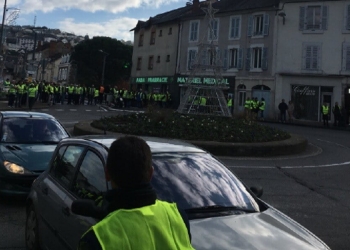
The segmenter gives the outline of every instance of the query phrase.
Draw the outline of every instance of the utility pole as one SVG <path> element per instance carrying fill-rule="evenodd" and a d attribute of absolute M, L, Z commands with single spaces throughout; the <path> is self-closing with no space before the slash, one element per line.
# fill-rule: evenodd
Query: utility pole
<path fill-rule="evenodd" d="M 3 48 L 3 41 L 4 27 L 5 19 L 7 4 L 7 0 L 5 0 L 3 12 L 3 15 L 1 28 L 0 39 L 1 39 L 0 46 L 0 54 L 2 58 L 1 63 L 1 69 L 0 76 L 2 79 L 3 74 L 3 70 L 5 62 L 5 60 Z"/>
<path fill-rule="evenodd" d="M 2 24 L 1 28 L 1 32 L 0 39 L 1 37 L 0 51 L 2 55 L 3 53 L 3 41 L 4 27 L 5 19 L 7 4 L 7 0 L 5 0 L 3 12 Z"/>
<path fill-rule="evenodd" d="M 100 50 L 98 51 L 104 54 L 103 64 L 102 75 L 102 81 L 101 85 L 104 86 L 104 78 L 105 68 L 105 64 L 106 58 L 109 54 L 103 51 L 104 50 Z"/>

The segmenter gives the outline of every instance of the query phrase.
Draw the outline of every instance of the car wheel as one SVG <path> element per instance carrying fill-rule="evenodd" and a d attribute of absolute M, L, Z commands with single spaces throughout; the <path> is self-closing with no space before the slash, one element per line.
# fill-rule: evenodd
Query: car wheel
<path fill-rule="evenodd" d="M 25 233 L 25 237 L 26 249 L 29 250 L 40 250 L 39 242 L 38 225 L 37 216 L 33 205 L 31 205 L 28 210 L 26 221 Z"/>

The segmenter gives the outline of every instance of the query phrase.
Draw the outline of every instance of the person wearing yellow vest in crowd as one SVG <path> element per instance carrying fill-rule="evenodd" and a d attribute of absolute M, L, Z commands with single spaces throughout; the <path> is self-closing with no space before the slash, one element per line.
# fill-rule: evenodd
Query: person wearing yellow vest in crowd
<path fill-rule="evenodd" d="M 207 112 L 206 108 L 207 98 L 205 96 L 201 96 L 199 99 L 199 112 L 202 113 L 207 113 L 206 110 Z"/>
<path fill-rule="evenodd" d="M 251 102 L 250 97 L 247 97 L 245 101 L 244 108 L 244 112 L 246 117 L 249 117 L 250 116 L 250 112 L 251 108 L 250 110 Z"/>
<path fill-rule="evenodd" d="M 74 91 L 74 86 L 71 84 L 70 84 L 67 89 L 68 95 L 68 103 L 67 103 L 68 105 L 72 104 L 73 97 Z"/>
<path fill-rule="evenodd" d="M 32 108 L 34 104 L 36 99 L 37 91 L 38 90 L 36 86 L 32 83 L 31 83 L 28 89 L 28 100 L 29 110 L 32 110 Z"/>
<path fill-rule="evenodd" d="M 329 108 L 328 103 L 324 102 L 322 106 L 322 109 L 321 109 L 323 117 L 323 125 L 329 127 L 328 121 L 329 119 L 329 110 L 330 112 Z"/>
<path fill-rule="evenodd" d="M 117 249 L 154 250 L 192 250 L 190 228 L 189 222 L 185 212 L 179 209 L 176 204 L 163 201 L 157 199 L 157 195 L 150 182 L 153 174 L 152 160 L 152 156 L 150 148 L 146 142 L 139 137 L 131 136 L 124 136 L 114 141 L 110 147 L 105 170 L 107 180 L 111 182 L 112 190 L 107 192 L 103 201 L 108 205 L 104 205 L 106 217 L 92 227 L 81 237 L 78 247 L 79 250 Z"/>
<path fill-rule="evenodd" d="M 227 104 L 228 108 L 229 109 L 231 114 L 233 114 L 233 102 L 231 94 L 230 96 L 228 96 Z"/>
<path fill-rule="evenodd" d="M 96 106 L 99 102 L 100 94 L 99 88 L 95 88 L 94 93 L 94 103 Z"/>
<path fill-rule="evenodd" d="M 8 107 L 14 108 L 12 107 L 14 107 L 14 103 L 16 96 L 16 85 L 12 84 L 10 84 L 8 92 Z"/>
<path fill-rule="evenodd" d="M 4 81 L 3 85 L 4 83 L 4 87 L 9 87 L 11 83 L 9 79 L 8 78 Z"/>
<path fill-rule="evenodd" d="M 265 104 L 265 99 L 263 98 L 261 98 L 261 101 L 259 103 L 260 117 L 261 120 L 264 120 L 264 113 L 266 102 Z"/>

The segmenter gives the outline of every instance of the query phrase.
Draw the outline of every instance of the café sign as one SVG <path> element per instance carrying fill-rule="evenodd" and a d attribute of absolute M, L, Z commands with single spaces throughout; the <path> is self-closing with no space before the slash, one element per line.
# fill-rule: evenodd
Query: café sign
<path fill-rule="evenodd" d="M 295 86 L 293 90 L 295 91 L 293 92 L 300 95 L 311 96 L 315 96 L 316 92 L 314 89 L 310 89 L 310 86 Z"/>

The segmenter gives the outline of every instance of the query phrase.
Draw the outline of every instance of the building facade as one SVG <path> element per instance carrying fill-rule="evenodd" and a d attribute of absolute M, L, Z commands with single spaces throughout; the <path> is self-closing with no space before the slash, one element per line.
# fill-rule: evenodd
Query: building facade
<path fill-rule="evenodd" d="M 275 43 L 276 47 L 276 98 L 279 102 L 282 99 L 291 100 L 295 105 L 294 114 L 296 119 L 319 121 L 322 119 L 322 104 L 327 102 L 331 108 L 337 102 L 348 111 L 350 106 L 350 1 L 281 1 L 277 15 Z M 331 121 L 334 117 L 331 113 Z M 275 107 L 277 109 L 278 101 Z"/>

